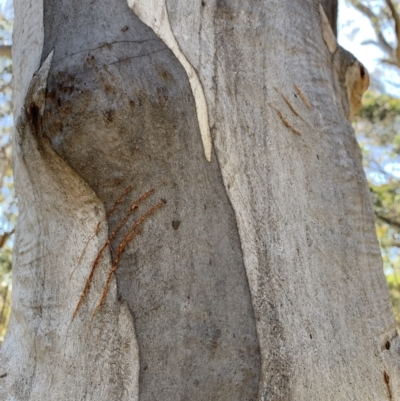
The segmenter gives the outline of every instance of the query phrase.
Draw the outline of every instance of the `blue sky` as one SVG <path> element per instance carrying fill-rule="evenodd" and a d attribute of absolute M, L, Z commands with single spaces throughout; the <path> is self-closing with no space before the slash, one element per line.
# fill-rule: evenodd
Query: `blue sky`
<path fill-rule="evenodd" d="M 376 45 L 369 44 L 364 46 L 363 42 L 371 40 L 375 40 L 376 36 L 369 20 L 354 8 L 346 4 L 345 0 L 339 0 L 338 40 L 341 45 L 355 55 L 365 66 L 370 73 L 377 77 L 384 86 L 385 90 L 392 95 L 400 98 L 400 74 L 396 68 L 388 66 L 382 66 L 379 61 L 383 54 Z M 384 36 L 389 40 L 394 39 L 392 30 L 388 30 Z"/>

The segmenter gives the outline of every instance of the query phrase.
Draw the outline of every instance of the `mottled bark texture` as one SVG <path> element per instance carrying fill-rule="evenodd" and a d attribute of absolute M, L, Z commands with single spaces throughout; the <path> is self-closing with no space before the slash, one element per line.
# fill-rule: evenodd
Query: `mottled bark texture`
<path fill-rule="evenodd" d="M 9 333 L 0 354 L 0 399 L 24 401 L 69 400 L 207 401 L 316 401 L 327 400 L 382 401 L 399 399 L 399 341 L 389 303 L 374 228 L 370 198 L 362 168 L 360 151 L 348 118 L 354 113 L 369 75 L 353 57 L 339 47 L 326 19 L 333 21 L 331 12 L 313 0 L 203 0 L 115 0 L 34 0 L 27 5 L 22 0 L 16 1 L 15 51 L 15 157 L 16 185 L 21 204 L 14 263 L 13 310 Z M 192 73 L 196 74 L 207 104 L 212 140 L 211 162 L 207 161 L 194 82 Z M 173 44 L 174 40 L 193 69 L 183 68 Z"/>

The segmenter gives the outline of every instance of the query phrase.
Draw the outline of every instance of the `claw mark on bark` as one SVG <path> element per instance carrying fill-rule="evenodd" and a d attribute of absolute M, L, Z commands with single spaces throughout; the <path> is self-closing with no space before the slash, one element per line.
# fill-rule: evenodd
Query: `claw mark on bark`
<path fill-rule="evenodd" d="M 312 110 L 312 107 L 306 97 L 297 85 L 294 85 L 294 87 L 297 93 L 300 97 L 308 109 Z"/>
<path fill-rule="evenodd" d="M 274 87 L 275 90 L 281 95 L 285 102 L 296 116 L 297 116 L 302 120 L 305 122 L 306 122 L 300 114 L 294 107 L 286 96 L 277 89 L 279 88 Z"/>
<path fill-rule="evenodd" d="M 144 23 L 152 29 L 155 33 L 174 54 L 185 70 L 188 76 L 195 101 L 198 121 L 206 158 L 210 163 L 211 159 L 212 142 L 208 116 L 207 104 L 204 92 L 199 78 L 196 71 L 183 54 L 172 31 L 169 20 L 165 0 L 127 0 L 129 6 L 140 19 Z"/>
<path fill-rule="evenodd" d="M 319 10 L 321 18 L 322 31 L 323 37 L 331 54 L 335 53 L 338 47 L 335 35 L 332 29 L 331 25 L 323 7 L 321 3 L 319 5 Z"/>
<path fill-rule="evenodd" d="M 112 215 L 115 210 L 115 209 L 122 201 L 127 195 L 127 194 L 131 192 L 133 188 L 132 186 L 128 186 L 122 193 L 120 196 L 107 213 L 106 215 L 106 219 L 107 219 Z"/>
<path fill-rule="evenodd" d="M 70 281 L 76 269 L 80 264 L 82 260 L 87 248 L 89 244 L 98 234 L 100 230 L 101 225 L 104 221 L 100 221 L 97 225 L 95 231 L 95 233 L 90 237 L 85 246 L 78 260 L 77 264 L 73 270 L 70 275 Z M 132 186 L 128 186 L 122 193 L 120 196 L 110 209 L 106 214 L 106 220 L 113 214 L 116 208 L 133 188 Z"/>
<path fill-rule="evenodd" d="M 143 228 L 137 229 L 147 218 L 157 210 L 161 208 L 165 203 L 161 202 L 151 208 L 140 218 L 135 222 L 125 234 L 121 242 L 118 247 L 116 256 L 114 259 L 113 264 L 109 272 L 107 279 L 106 284 L 104 288 L 99 302 L 92 315 L 92 317 L 100 310 L 104 303 L 108 292 L 113 273 L 115 272 L 118 267 L 121 256 L 129 243 L 131 243 L 133 239 L 143 231 Z"/>
<path fill-rule="evenodd" d="M 95 232 L 89 239 L 86 243 L 84 248 L 78 260 L 77 264 L 72 271 L 69 278 L 71 280 L 77 268 L 80 264 L 86 252 L 88 246 L 95 236 L 97 236 L 100 230 L 101 224 L 104 222 L 100 221 L 96 226 Z"/>
<path fill-rule="evenodd" d="M 87 295 L 94 277 L 95 272 L 100 263 L 102 255 L 107 248 L 110 247 L 112 241 L 116 236 L 121 229 L 126 223 L 131 215 L 135 212 L 141 203 L 147 199 L 150 195 L 154 193 L 154 189 L 148 191 L 133 203 L 128 211 L 120 222 L 115 230 L 111 234 L 103 246 L 98 253 L 94 261 L 89 275 L 77 305 L 72 316 L 72 321 L 75 318 L 81 306 Z M 125 235 L 123 241 L 129 239 L 128 243 L 123 247 L 122 252 L 125 248 L 125 247 L 134 237 L 131 238 L 132 232 L 148 218 L 150 214 L 151 214 L 165 204 L 165 201 L 164 201 L 154 206 L 131 227 Z M 126 239 L 125 236 L 129 236 Z M 116 203 L 119 201 L 118 199 Z M 121 255 L 117 255 L 117 257 Z"/>
<path fill-rule="evenodd" d="M 301 132 L 299 131 L 295 128 L 286 120 L 281 111 L 271 104 L 268 105 L 275 110 L 279 116 L 284 125 L 290 129 L 297 135 L 301 135 Z"/>

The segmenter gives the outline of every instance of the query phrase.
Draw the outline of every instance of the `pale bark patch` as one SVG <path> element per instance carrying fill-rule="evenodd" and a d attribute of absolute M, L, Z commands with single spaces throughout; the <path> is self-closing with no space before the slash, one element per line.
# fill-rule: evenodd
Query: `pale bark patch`
<path fill-rule="evenodd" d="M 139 359 L 139 348 L 133 322 L 133 317 L 126 302 L 124 302 L 120 307 L 118 318 L 118 331 L 120 335 L 122 352 L 119 353 L 119 364 L 122 375 L 121 374 L 124 389 L 121 401 L 138 401 L 139 397 L 139 372 L 140 368 L 138 363 Z M 131 363 L 136 360 L 136 363 Z"/>
<path fill-rule="evenodd" d="M 13 32 L 13 44 L 14 48 L 19 50 L 13 52 L 12 56 L 13 60 L 13 93 L 14 121 L 17 121 L 18 115 L 23 105 L 24 99 L 30 83 L 33 74 L 39 67 L 44 38 L 43 19 L 43 0 L 33 0 L 28 2 L 24 1 L 14 1 L 15 17 Z"/>
<path fill-rule="evenodd" d="M 208 114 L 207 104 L 204 92 L 199 78 L 196 71 L 184 55 L 179 46 L 172 31 L 170 24 L 167 10 L 165 0 L 128 0 L 128 5 L 142 21 L 144 23 L 149 26 L 174 54 L 184 68 L 189 80 L 195 101 L 198 121 L 206 159 L 211 162 L 212 142 Z"/>
<path fill-rule="evenodd" d="M 352 120 L 357 112 L 361 106 L 361 101 L 363 93 L 367 90 L 370 81 L 368 72 L 364 66 L 357 60 L 347 68 L 345 77 L 346 81 L 347 91 L 349 104 L 350 106 L 349 119 Z"/>
<path fill-rule="evenodd" d="M 323 7 L 321 3 L 319 5 L 319 10 L 321 17 L 322 29 L 323 37 L 327 45 L 329 50 L 332 55 L 336 51 L 338 46 L 337 43 L 335 35 L 333 31 L 330 23 Z"/>
<path fill-rule="evenodd" d="M 30 87 L 28 91 L 28 96 L 35 104 L 41 116 L 43 116 L 45 105 L 45 99 L 47 84 L 47 80 L 50 69 L 53 56 L 54 52 L 52 50 L 38 71 L 34 73 Z"/>

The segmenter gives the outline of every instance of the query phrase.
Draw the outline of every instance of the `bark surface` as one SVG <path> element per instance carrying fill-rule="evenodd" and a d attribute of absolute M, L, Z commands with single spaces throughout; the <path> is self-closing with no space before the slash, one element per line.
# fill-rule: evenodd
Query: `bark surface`
<path fill-rule="evenodd" d="M 337 45 L 322 16 L 334 21 L 333 8 L 322 13 L 317 1 L 138 0 L 109 2 L 104 0 L 34 0 L 29 5 L 17 0 L 14 47 L 16 100 L 15 170 L 20 209 L 14 264 L 13 312 L 8 335 L 1 351 L 0 398 L 7 400 L 186 400 L 311 401 L 330 400 L 381 401 L 400 399 L 399 341 L 389 303 L 373 221 L 371 204 L 358 146 L 348 116 L 353 115 L 369 76 L 356 60 Z M 204 94 L 212 138 L 211 163 L 207 154 L 199 94 Z"/>

